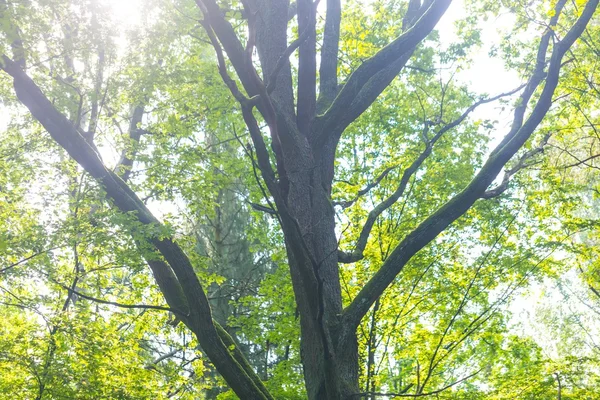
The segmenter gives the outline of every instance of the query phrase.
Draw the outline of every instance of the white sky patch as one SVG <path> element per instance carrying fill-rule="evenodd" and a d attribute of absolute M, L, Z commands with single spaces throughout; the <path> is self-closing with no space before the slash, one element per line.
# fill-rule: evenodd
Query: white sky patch
<path fill-rule="evenodd" d="M 103 3 L 107 5 L 112 11 L 113 16 L 122 24 L 132 26 L 142 24 L 141 15 L 140 11 L 144 9 L 144 0 L 103 0 Z"/>
<path fill-rule="evenodd" d="M 0 131 L 2 131 L 6 130 L 11 119 L 8 110 L 4 108 L 0 105 Z"/>
<path fill-rule="evenodd" d="M 489 53 L 493 45 L 497 43 L 503 32 L 508 31 L 514 24 L 515 18 L 512 14 L 506 13 L 482 22 L 481 39 L 482 45 L 470 53 L 471 63 L 469 68 L 460 70 L 455 74 L 455 78 L 458 82 L 467 84 L 472 91 L 478 93 L 485 93 L 492 96 L 508 92 L 518 87 L 522 82 L 516 72 L 505 68 L 504 63 L 499 57 L 490 57 Z M 479 106 L 471 115 L 471 119 L 498 121 L 494 133 L 494 137 L 490 145 L 495 146 L 507 132 L 512 120 L 510 107 L 504 111 L 497 101 Z M 441 19 L 436 28 L 439 33 L 442 46 L 446 47 L 460 39 L 456 33 L 455 22 L 467 17 L 467 11 L 462 0 L 453 2 L 446 13 Z"/>
<path fill-rule="evenodd" d="M 488 54 L 493 44 L 497 43 L 502 32 L 513 26 L 515 19 L 513 15 L 505 13 L 482 23 L 481 40 L 483 44 L 472 56 L 473 63 L 471 68 L 461 71 L 456 75 L 457 79 L 471 85 L 477 92 L 488 93 L 492 95 L 508 91 L 519 85 L 520 81 L 516 72 L 507 70 L 501 59 L 490 57 Z M 441 19 L 436 28 L 440 33 L 440 40 L 444 46 L 459 40 L 454 27 L 455 22 L 467 16 L 463 1 L 459 0 L 452 3 L 447 12 Z"/>
<path fill-rule="evenodd" d="M 512 303 L 511 310 L 514 315 L 512 328 L 532 337 L 542 349 L 545 356 L 555 360 L 570 355 L 582 357 L 592 355 L 600 341 L 600 320 L 598 316 L 599 309 L 590 298 L 587 287 L 575 269 L 571 269 L 558 280 L 546 278 L 543 282 L 532 285 L 527 293 L 522 295 Z M 572 325 L 566 327 L 569 331 L 568 337 L 560 336 L 564 329 L 562 325 Z M 552 322 L 555 326 L 547 326 L 548 321 Z M 569 354 L 575 350 L 578 354 Z M 581 323 L 581 327 L 576 326 Z"/>

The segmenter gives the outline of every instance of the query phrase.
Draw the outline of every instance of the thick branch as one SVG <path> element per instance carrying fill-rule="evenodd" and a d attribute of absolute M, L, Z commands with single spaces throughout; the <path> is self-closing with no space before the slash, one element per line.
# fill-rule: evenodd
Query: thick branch
<path fill-rule="evenodd" d="M 101 105 L 101 91 L 104 78 L 105 56 L 104 43 L 102 38 L 98 38 L 98 59 L 95 80 L 94 91 L 92 95 L 91 103 L 90 118 L 87 131 L 87 135 L 92 143 L 93 143 L 98 123 L 98 119 Z M 99 30 L 96 9 L 93 5 L 91 9 L 92 13 L 92 30 Z M 68 36 L 65 41 L 70 39 Z"/>
<path fill-rule="evenodd" d="M 248 129 L 256 150 L 257 162 L 263 178 L 276 203 L 282 227 L 289 235 L 295 238 L 289 241 L 296 245 L 289 248 L 299 260 L 305 260 L 298 265 L 307 266 L 301 269 L 300 273 L 307 288 L 322 285 L 316 277 L 319 264 L 311 257 L 297 222 L 288 211 L 284 194 L 287 189 L 287 174 L 282 155 L 282 144 L 279 132 L 279 122 L 282 118 L 277 118 L 274 106 L 269 96 L 267 87 L 260 82 L 260 91 L 259 98 L 263 107 L 262 113 L 265 118 L 270 130 L 272 139 L 272 146 L 275 154 L 277 170 L 279 174 L 279 180 L 276 180 L 274 171 L 272 167 L 269 154 L 257 121 L 253 114 L 254 101 L 235 95 L 239 92 L 235 83 L 228 75 L 224 65 L 224 58 L 221 52 L 221 48 L 214 35 L 210 24 L 205 24 L 206 31 L 217 54 L 221 76 L 241 105 L 242 115 Z M 322 309 L 318 300 L 323 298 L 320 294 L 317 298 L 308 297 L 311 312 L 318 316 Z M 279 65 L 285 65 L 288 59 L 284 59 Z M 301 35 L 297 42 L 301 44 L 303 39 Z M 280 63 L 283 58 L 279 58 Z"/>
<path fill-rule="evenodd" d="M 403 194 L 410 179 L 416 172 L 431 153 L 434 145 L 445 133 L 461 124 L 466 119 L 468 115 L 480 105 L 492 102 L 504 97 L 512 95 L 523 88 L 523 85 L 511 91 L 488 98 L 479 100 L 466 109 L 457 119 L 439 129 L 427 143 L 425 149 L 409 167 L 404 171 L 398 187 L 390 196 L 380 203 L 369 213 L 366 221 L 362 229 L 355 247 L 352 253 L 339 252 L 339 261 L 343 263 L 349 263 L 358 261 L 363 258 L 363 253 L 370 235 L 370 233 L 378 217 L 386 210 L 398 201 Z M 426 122 L 426 131 L 429 127 L 428 122 Z"/>
<path fill-rule="evenodd" d="M 54 107 L 33 81 L 27 76 L 17 64 L 5 56 L 2 56 L 2 69 L 12 76 L 16 94 L 19 99 L 50 134 L 85 170 L 102 184 L 107 194 L 121 211 L 135 215 L 140 223 L 165 229 L 160 222 L 155 218 L 137 196 L 116 174 L 105 167 L 99 156 L 73 125 L 60 113 Z M 162 255 L 174 271 L 189 304 L 190 313 L 184 321 L 196 335 L 202 347 L 215 366 L 239 397 L 251 399 L 265 399 L 270 397 L 260 380 L 243 369 L 221 339 L 213 322 L 208 300 L 190 261 L 182 249 L 168 237 L 153 237 L 148 240 Z"/>
<path fill-rule="evenodd" d="M 289 58 L 293 53 L 311 34 L 311 29 L 305 29 L 286 49 L 277 61 L 274 68 L 271 72 L 267 81 L 267 92 L 271 94 L 276 87 L 277 80 L 279 73 L 283 67 L 289 63 Z"/>
<path fill-rule="evenodd" d="M 316 7 L 317 1 L 313 4 L 313 0 L 298 0 L 298 24 L 299 32 L 307 32 L 307 38 L 301 42 L 299 49 L 298 70 L 297 105 L 297 123 L 299 131 L 306 136 L 309 132 L 312 121 L 315 115 L 316 103 Z"/>
<path fill-rule="evenodd" d="M 26 57 L 20 30 L 17 24 L 14 23 L 14 19 L 10 15 L 10 10 L 6 0 L 0 0 L 0 21 L 2 21 L 0 28 L 4 33 L 6 37 L 10 42 L 14 61 L 22 68 L 26 68 Z"/>
<path fill-rule="evenodd" d="M 595 294 L 600 300 L 600 290 L 596 289 L 594 286 L 590 285 L 588 285 L 588 286 L 594 295 Z"/>
<path fill-rule="evenodd" d="M 249 96 L 253 96 L 259 93 L 254 69 L 247 66 L 244 47 L 237 36 L 231 24 L 224 18 L 224 14 L 215 0 L 196 0 L 196 3 L 199 7 L 218 38 L 234 68 Z"/>
<path fill-rule="evenodd" d="M 219 44 L 215 45 L 215 41 L 211 38 L 212 43 L 216 50 L 222 45 L 224 51 L 235 70 L 237 75 L 250 98 L 256 98 L 257 102 L 256 106 L 267 122 L 272 130 L 276 128 L 274 124 L 274 110 L 264 84 L 258 75 L 247 53 L 230 23 L 224 18 L 224 14 L 215 0 L 195 0 L 205 18 L 205 25 L 210 36 L 212 30 L 218 40 Z M 258 9 L 249 11 L 254 15 L 248 20 L 249 25 L 254 23 L 256 18 L 256 26 L 248 26 L 253 38 L 256 31 L 256 43 L 265 77 L 269 77 L 279 58 L 284 52 L 287 46 L 286 41 L 288 2 L 281 0 L 271 2 L 263 0 L 256 2 Z M 283 64 L 285 70 L 277 74 L 277 88 L 272 95 L 279 108 L 289 115 L 293 115 L 293 96 L 291 82 L 291 73 L 289 62 Z M 284 123 L 277 128 L 280 132 L 285 129 Z"/>
<path fill-rule="evenodd" d="M 338 127 L 338 121 L 343 120 L 345 125 L 349 124 L 349 109 L 365 109 L 377 98 L 375 88 L 383 90 L 385 87 L 376 83 L 389 80 L 389 74 L 395 76 L 406 62 L 414 49 L 433 29 L 450 4 L 452 0 L 434 0 L 426 10 L 420 11 L 421 16 L 412 27 L 373 56 L 361 64 L 352 74 L 329 108 L 322 117 L 318 118 L 318 135 L 329 135 L 332 131 L 339 135 L 344 127 Z M 359 104 L 357 100 L 361 91 L 373 78 L 377 78 L 371 83 L 372 87 Z M 381 71 L 388 71 L 376 77 Z M 356 116 L 356 111 L 351 112 Z"/>
<path fill-rule="evenodd" d="M 288 46 L 287 40 L 288 20 L 287 15 L 290 8 L 288 0 L 257 0 L 256 46 L 261 66 L 263 77 L 269 86 L 268 91 L 278 111 L 287 118 L 295 125 L 295 109 L 291 66 L 289 60 L 290 55 L 307 40 L 310 35 L 310 29 L 299 29 L 298 38 Z M 290 129 L 283 118 L 279 118 L 280 130 Z M 294 16 L 297 8 L 294 3 Z"/>
<path fill-rule="evenodd" d="M 223 53 L 212 26 L 207 20 L 203 22 L 206 32 L 210 39 L 217 56 L 219 73 L 233 95 L 241 105 L 243 118 L 248 128 L 252 140 L 256 148 L 259 168 L 271 193 L 280 200 L 279 191 L 274 172 L 271 166 L 270 157 L 257 121 L 252 112 L 254 105 L 258 102 L 262 109 L 262 114 L 268 124 L 272 139 L 272 147 L 274 151 L 277 163 L 277 168 L 280 175 L 280 182 L 285 181 L 286 172 L 284 166 L 282 155 L 282 146 L 279 133 L 279 126 L 274 106 L 270 99 L 267 87 L 258 79 L 259 94 L 250 99 L 247 98 L 240 92 L 236 83 L 228 74 Z"/>
<path fill-rule="evenodd" d="M 539 146 L 523 154 L 519 159 L 516 165 L 505 172 L 502 180 L 500 184 L 494 188 L 488 190 L 484 192 L 481 198 L 488 199 L 496 197 L 500 195 L 505 192 L 510 182 L 510 178 L 514 175 L 521 170 L 530 166 L 532 164 L 527 162 L 529 160 L 538 154 L 544 152 L 544 147 L 547 143 L 550 137 L 550 134 L 546 134 L 542 140 Z"/>
<path fill-rule="evenodd" d="M 331 122 L 336 125 L 332 125 L 323 131 L 319 138 L 320 140 L 324 140 L 326 135 L 332 135 L 337 141 L 345 129 L 364 112 L 391 83 L 404 67 L 411 57 L 416 47 L 414 47 L 393 62 L 388 66 L 374 75 L 363 87 L 357 94 L 344 113 L 338 116 L 337 120 Z"/>
<path fill-rule="evenodd" d="M 321 62 L 320 61 L 319 80 L 320 87 L 317 107 L 319 112 L 323 111 L 333 100 L 337 92 L 337 75 L 338 57 L 340 33 L 341 9 L 340 0 L 327 0 L 326 16 L 323 37 L 323 43 L 320 54 Z"/>
<path fill-rule="evenodd" d="M 421 223 L 417 228 L 402 240 L 379 270 L 363 288 L 345 311 L 343 316 L 346 329 L 354 330 L 374 302 L 391 283 L 411 258 L 415 254 L 433 240 L 452 223 L 468 211 L 475 202 L 482 196 L 504 166 L 525 143 L 537 127 L 551 106 L 554 92 L 557 86 L 563 56 L 581 34 L 597 8 L 598 0 L 589 0 L 579 18 L 561 42 L 557 43 L 553 49 L 544 87 L 536 104 L 526 122 L 515 131 L 511 130 L 490 156 L 484 165 L 467 187 Z M 530 89 L 538 78 L 538 74 L 534 74 L 526 90 Z M 515 120 L 520 117 L 519 105 L 515 111 Z M 543 40 L 540 46 L 545 46 Z"/>
<path fill-rule="evenodd" d="M 523 92 L 520 97 L 514 112 L 513 120 L 509 134 L 507 134 L 500 144 L 494 151 L 501 149 L 503 145 L 509 142 L 519 132 L 519 128 L 523 125 L 523 121 L 531 98 L 533 94 L 544 78 L 544 69 L 547 62 L 546 58 L 550 41 L 553 35 L 553 31 L 547 28 L 541 39 L 536 58 L 534 69 L 528 82 Z M 559 17 L 566 3 L 566 0 L 559 0 L 555 6 L 555 15 L 550 19 L 549 26 L 556 26 Z M 560 64 L 555 67 L 560 69 Z"/>

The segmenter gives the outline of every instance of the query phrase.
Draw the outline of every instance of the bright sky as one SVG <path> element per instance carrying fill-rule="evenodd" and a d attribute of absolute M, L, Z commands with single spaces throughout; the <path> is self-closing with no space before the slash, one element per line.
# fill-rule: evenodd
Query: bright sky
<path fill-rule="evenodd" d="M 488 54 L 493 44 L 497 43 L 501 32 L 510 28 L 514 22 L 514 17 L 509 14 L 503 14 L 486 22 L 482 27 L 481 35 L 482 45 L 472 56 L 472 64 L 470 68 L 459 72 L 454 77 L 459 81 L 469 85 L 472 91 L 478 93 L 486 93 L 491 96 L 507 92 L 519 86 L 521 82 L 516 72 L 507 70 L 502 61 L 497 58 L 491 58 Z M 442 18 L 437 26 L 442 44 L 446 46 L 457 40 L 454 24 L 456 21 L 466 17 L 466 12 L 463 0 L 454 0 L 446 13 Z M 501 112 L 498 103 L 489 103 L 481 106 L 472 113 L 472 119 L 483 119 L 498 120 L 495 140 L 491 142 L 492 146 L 503 137 L 511 121 L 509 111 Z"/>

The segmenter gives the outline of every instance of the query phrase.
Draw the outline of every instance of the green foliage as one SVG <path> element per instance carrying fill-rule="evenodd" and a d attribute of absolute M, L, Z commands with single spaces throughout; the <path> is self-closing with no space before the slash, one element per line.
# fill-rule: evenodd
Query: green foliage
<path fill-rule="evenodd" d="M 2 110 L 11 116 L 0 134 L 0 398 L 157 399 L 235 398 L 186 329 L 163 310 L 129 309 L 94 301 L 164 307 L 165 301 L 144 261 L 162 259 L 149 242 L 173 236 L 187 253 L 208 294 L 214 318 L 228 331 L 276 400 L 306 398 L 300 352 L 300 326 L 283 239 L 275 217 L 257 210 L 270 207 L 238 106 L 221 81 L 207 37 L 197 23 L 199 9 L 190 1 L 150 1 L 139 12 L 140 22 L 125 28 L 106 3 L 76 0 L 18 2 L 0 17 L 3 32 L 0 51 L 10 48 L 7 20 L 17 23 L 26 49 L 30 74 L 60 111 L 84 132 L 93 131 L 102 157 L 112 169 L 122 157 L 136 159 L 128 182 L 164 224 L 141 224 L 134 213 L 117 213 L 107 202 L 102 188 L 60 149 L 16 102 L 6 75 L 0 75 Z M 532 150 L 546 133 L 553 134 L 546 151 L 529 168 L 512 177 L 509 189 L 500 197 L 480 202 L 410 261 L 358 328 L 361 390 L 426 394 L 444 387 L 433 399 L 552 399 L 560 381 L 563 399 L 592 399 L 600 387 L 598 350 L 585 353 L 583 332 L 598 320 L 581 322 L 581 314 L 557 315 L 550 309 L 541 310 L 537 329 L 557 332 L 553 340 L 563 346 L 551 357 L 535 335 L 518 330 L 509 306 L 531 287 L 576 270 L 582 285 L 600 289 L 597 164 L 600 88 L 596 24 L 574 50 L 550 116 L 523 151 Z M 332 199 L 337 215 L 341 250 L 352 251 L 368 213 L 397 190 L 404 171 L 426 148 L 433 135 L 486 95 L 457 81 L 454 74 L 469 67 L 473 53 L 482 47 L 481 24 L 508 10 L 515 22 L 489 52 L 523 77 L 531 72 L 535 38 L 544 28 L 534 22 L 552 16 L 553 2 L 467 2 L 468 16 L 456 22 L 457 40 L 446 46 L 436 31 L 417 48 L 409 66 L 344 134 L 338 149 Z M 489 119 L 468 118 L 441 137 L 399 198 L 377 218 L 361 260 L 341 267 L 343 299 L 347 306 L 404 237 L 467 185 L 482 166 L 501 124 Z M 339 73 L 343 78 L 400 34 L 407 1 L 351 1 L 344 5 Z M 134 109 L 144 108 L 139 141 L 129 136 Z M 238 2 L 224 2 L 228 21 L 244 20 Z M 600 298 L 588 291 L 582 298 L 596 307 Z M 360 192 L 385 173 L 367 193 Z M 552 27 L 560 37 L 565 27 Z M 573 21 L 578 9 L 569 9 Z"/>

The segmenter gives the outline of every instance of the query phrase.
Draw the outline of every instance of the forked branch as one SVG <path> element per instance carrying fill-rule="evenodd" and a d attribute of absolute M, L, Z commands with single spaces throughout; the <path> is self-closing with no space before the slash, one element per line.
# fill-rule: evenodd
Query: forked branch
<path fill-rule="evenodd" d="M 511 177 L 521 170 L 527 168 L 536 162 L 529 161 L 538 154 L 542 153 L 551 135 L 547 133 L 537 147 L 524 153 L 519 159 L 515 166 L 505 171 L 502 181 L 494 188 L 486 190 L 481 197 L 484 199 L 490 199 L 498 196 L 505 192 L 510 182 Z"/>
<path fill-rule="evenodd" d="M 463 191 L 455 196 L 425 220 L 401 241 L 378 271 L 361 290 L 344 312 L 343 316 L 345 329 L 354 330 L 374 302 L 393 281 L 397 275 L 414 255 L 433 240 L 451 224 L 467 212 L 477 200 L 481 198 L 505 165 L 526 142 L 538 126 L 550 108 L 559 77 L 563 56 L 582 33 L 593 15 L 598 5 L 598 0 L 589 0 L 575 23 L 562 40 L 553 46 L 547 73 L 536 68 L 524 91 L 525 104 L 519 104 L 514 113 L 513 129 L 507 134 L 502 142 L 497 146 L 481 169 Z M 522 124 L 519 123 L 533 92 L 539 87 L 544 75 L 546 76 L 545 83 L 537 101 L 526 121 Z M 537 60 L 545 60 L 548 46 L 547 32 L 542 38 Z"/>
<path fill-rule="evenodd" d="M 423 163 L 430 155 L 436 142 L 447 132 L 461 124 L 468 116 L 473 111 L 478 107 L 483 104 L 489 103 L 516 93 L 524 87 L 524 84 L 515 89 L 492 97 L 479 100 L 466 109 L 460 116 L 453 121 L 439 129 L 427 142 L 423 151 L 403 173 L 399 184 L 395 191 L 388 197 L 380 203 L 369 213 L 366 221 L 361 230 L 358 240 L 354 249 L 351 253 L 341 252 L 338 253 L 339 261 L 343 263 L 349 263 L 361 260 L 369 238 L 372 229 L 378 217 L 386 210 L 396 203 L 403 194 L 410 179 L 419 169 Z M 430 128 L 427 121 L 425 125 L 424 137 L 427 137 L 426 131 Z"/>
<path fill-rule="evenodd" d="M 450 4 L 452 0 L 435 0 L 431 2 L 426 2 L 418 11 L 418 19 L 408 30 L 373 56 L 365 61 L 352 73 L 331 105 L 321 117 L 317 118 L 318 124 L 317 135 L 339 134 L 354 119 L 364 110 L 376 99 L 379 94 L 387 85 L 380 85 L 376 83 L 391 80 L 390 75 L 395 76 L 405 64 L 413 50 L 431 32 Z M 369 82 L 372 88 L 368 93 L 359 94 Z M 373 80 L 376 76 L 383 71 L 387 72 Z M 339 121 L 343 121 L 340 127 Z"/>

